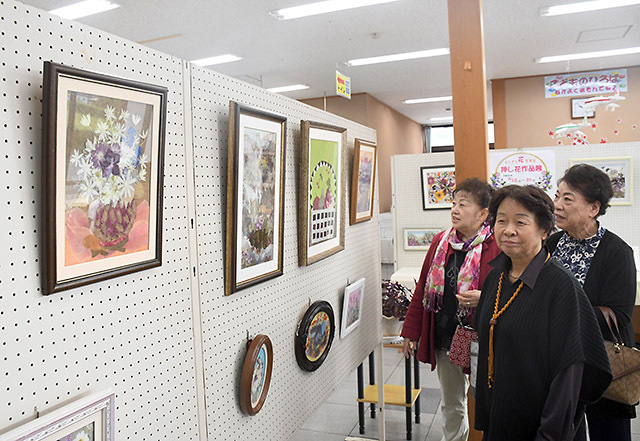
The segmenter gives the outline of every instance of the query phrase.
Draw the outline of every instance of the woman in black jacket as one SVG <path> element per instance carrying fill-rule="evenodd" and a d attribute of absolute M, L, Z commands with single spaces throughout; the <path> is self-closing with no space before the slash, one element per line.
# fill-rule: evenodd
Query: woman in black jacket
<path fill-rule="evenodd" d="M 563 231 L 550 236 L 547 245 L 553 256 L 563 263 L 582 285 L 592 305 L 605 340 L 614 340 L 599 307 L 604 306 L 611 308 L 615 313 L 624 345 L 635 347 L 632 317 L 636 295 L 636 272 L 632 249 L 619 237 L 599 224 L 597 218 L 605 213 L 613 193 L 610 179 L 602 170 L 586 164 L 577 164 L 568 169 L 559 182 L 555 200 L 556 226 Z M 591 441 L 631 441 L 630 419 L 636 416 L 634 406 L 622 404 L 604 398 L 587 407 L 586 413 Z"/>

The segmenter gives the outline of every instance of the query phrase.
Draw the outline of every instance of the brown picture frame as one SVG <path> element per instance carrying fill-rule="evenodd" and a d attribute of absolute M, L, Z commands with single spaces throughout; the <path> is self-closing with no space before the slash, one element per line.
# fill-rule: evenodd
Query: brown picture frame
<path fill-rule="evenodd" d="M 240 387 L 240 400 L 241 408 L 244 413 L 252 416 L 258 413 L 263 406 L 267 396 L 271 380 L 273 364 L 273 349 L 271 341 L 267 335 L 260 334 L 248 342 L 248 346 L 243 365 Z M 258 378 L 256 378 L 256 365 L 262 360 L 260 369 Z M 256 380 L 260 380 L 259 389 L 255 391 L 256 384 Z"/>
<path fill-rule="evenodd" d="M 356 138 L 354 148 L 353 168 L 351 194 L 350 215 L 350 225 L 370 220 L 373 216 L 373 212 L 375 189 L 375 182 L 377 163 L 377 147 L 374 143 Z"/>

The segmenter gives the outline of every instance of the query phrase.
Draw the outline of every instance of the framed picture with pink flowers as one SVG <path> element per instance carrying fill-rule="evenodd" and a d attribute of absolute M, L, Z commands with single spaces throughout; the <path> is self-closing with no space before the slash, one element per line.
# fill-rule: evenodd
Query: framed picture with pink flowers
<path fill-rule="evenodd" d="M 423 210 L 451 208 L 456 184 L 455 177 L 455 167 L 451 165 L 449 166 L 424 166 L 420 168 L 423 202 Z"/>
<path fill-rule="evenodd" d="M 328 257 L 344 249 L 345 226 L 346 180 L 345 165 L 346 129 L 321 123 L 301 121 L 303 144 L 300 156 L 300 178 L 298 223 L 299 241 L 299 266 L 306 266 Z"/>
<path fill-rule="evenodd" d="M 45 61 L 43 91 L 43 218 L 43 294 L 50 294 L 161 265 L 162 238 L 163 166 L 167 93 L 167 88 L 82 70 Z"/>
<path fill-rule="evenodd" d="M 633 205 L 633 157 L 601 157 L 599 158 L 573 158 L 569 160 L 569 166 L 571 166 L 582 163 L 591 165 L 601 170 L 609 176 L 613 190 L 613 196 L 610 201 L 610 205 Z"/>

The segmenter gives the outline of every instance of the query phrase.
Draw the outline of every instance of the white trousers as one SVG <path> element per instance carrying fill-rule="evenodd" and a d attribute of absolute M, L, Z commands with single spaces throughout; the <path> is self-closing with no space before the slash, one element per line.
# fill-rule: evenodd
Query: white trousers
<path fill-rule="evenodd" d="M 463 373 L 462 368 L 450 363 L 448 353 L 445 351 L 436 350 L 436 369 L 440 384 L 442 393 L 442 397 L 443 437 L 443 441 L 467 441 L 469 433 L 469 426 L 467 414 L 467 391 L 469 383 L 467 375 Z"/>

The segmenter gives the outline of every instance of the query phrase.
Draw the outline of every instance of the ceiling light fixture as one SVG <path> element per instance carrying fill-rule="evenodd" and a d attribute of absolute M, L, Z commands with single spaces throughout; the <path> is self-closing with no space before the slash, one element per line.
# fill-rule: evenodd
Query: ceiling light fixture
<path fill-rule="evenodd" d="M 274 93 L 278 93 L 294 91 L 307 89 L 310 87 L 302 84 L 296 84 L 294 85 L 284 86 L 271 88 L 267 89 L 269 91 Z"/>
<path fill-rule="evenodd" d="M 358 66 L 381 63 L 414 59 L 431 57 L 445 55 L 449 55 L 449 48 L 438 48 L 429 50 L 405 53 L 396 54 L 374 57 L 350 60 L 345 63 L 348 66 Z"/>
<path fill-rule="evenodd" d="M 120 7 L 121 6 L 106 0 L 87 0 L 49 11 L 52 14 L 59 16 L 63 18 L 72 20 L 99 13 Z"/>
<path fill-rule="evenodd" d="M 452 121 L 453 119 L 454 118 L 450 116 L 448 117 L 435 117 L 429 118 L 429 121 L 437 122 Z"/>
<path fill-rule="evenodd" d="M 223 55 L 193 60 L 190 62 L 196 65 L 203 66 L 207 66 L 227 63 L 237 61 L 243 58 L 230 54 Z"/>
<path fill-rule="evenodd" d="M 624 55 L 640 53 L 640 47 L 627 48 L 610 50 L 590 52 L 553 56 L 546 56 L 535 59 L 535 63 L 546 63 L 562 61 L 567 61 L 584 59 L 605 57 L 609 56 Z"/>
<path fill-rule="evenodd" d="M 540 16 L 552 16 L 593 11 L 611 8 L 635 5 L 640 4 L 640 0 L 599 0 L 595 1 L 588 1 L 544 7 L 540 9 Z"/>
<path fill-rule="evenodd" d="M 285 8 L 269 12 L 269 14 L 280 20 L 285 20 L 292 19 L 338 11 L 368 6 L 398 1 L 399 0 L 328 0 L 319 2 L 311 3 L 294 7 Z"/>
<path fill-rule="evenodd" d="M 443 96 L 439 97 L 420 98 L 414 99 L 408 99 L 403 101 L 404 104 L 412 104 L 429 103 L 433 102 L 450 101 L 452 100 L 452 96 Z"/>

